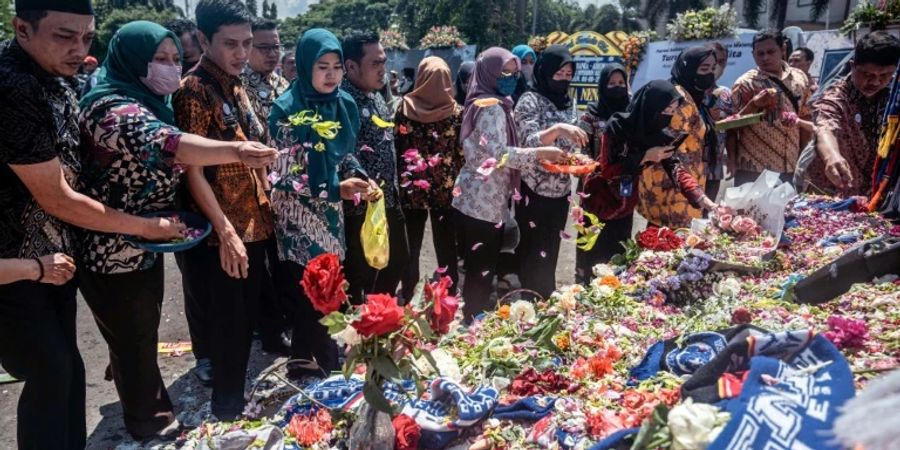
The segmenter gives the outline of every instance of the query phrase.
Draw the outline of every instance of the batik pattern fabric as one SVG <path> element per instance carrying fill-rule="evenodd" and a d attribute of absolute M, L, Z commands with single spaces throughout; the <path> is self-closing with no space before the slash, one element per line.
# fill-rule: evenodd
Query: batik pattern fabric
<path fill-rule="evenodd" d="M 772 111 L 764 112 L 763 120 L 759 123 L 736 129 L 737 141 L 735 152 L 736 167 L 731 169 L 755 172 L 769 170 L 781 173 L 794 173 L 800 153 L 800 131 L 798 126 L 789 126 L 782 123 L 782 113 L 794 112 L 802 119 L 808 120 L 810 116 L 808 102 L 811 95 L 807 77 L 803 72 L 788 66 L 784 63 L 781 81 L 790 92 L 786 94 L 774 80 L 775 76 L 754 68 L 738 78 L 732 89 L 733 106 L 735 111 L 740 111 L 751 102 L 754 96 L 765 89 L 775 89 L 778 93 L 777 105 Z M 797 101 L 799 110 L 795 110 L 792 102 L 787 95 L 792 95 Z"/>
<path fill-rule="evenodd" d="M 399 196 L 396 159 L 394 141 L 394 128 L 388 121 L 394 115 L 378 92 L 364 92 L 352 84 L 349 80 L 345 80 L 341 87 L 352 96 L 356 103 L 359 110 L 361 126 L 358 133 L 357 156 L 359 162 L 370 178 L 378 184 L 384 192 L 385 206 L 390 209 L 399 207 Z M 346 213 L 352 215 L 364 215 L 367 207 L 365 201 L 358 205 L 350 201 L 346 201 L 343 206 Z"/>
<path fill-rule="evenodd" d="M 877 153 L 878 139 L 881 121 L 888 101 L 888 89 L 883 90 L 871 98 L 866 98 L 854 85 L 848 76 L 828 87 L 814 105 L 815 116 L 814 121 L 817 128 L 830 131 L 836 139 L 839 151 L 849 165 L 855 181 L 852 195 L 869 195 L 872 187 L 872 177 Z M 831 194 L 836 193 L 836 188 L 826 177 L 824 163 L 819 157 L 809 167 L 809 179 L 815 188 Z"/>
<path fill-rule="evenodd" d="M 684 195 L 677 179 L 672 178 L 661 163 L 651 165 L 643 170 L 639 179 L 639 191 L 638 212 L 652 224 L 673 228 L 682 228 L 689 227 L 693 219 L 702 217 L 701 210 L 692 205 L 690 199 Z M 679 86 L 675 87 L 685 100 L 671 119 L 670 129 L 675 133 L 688 132 L 688 136 L 676 152 L 681 168 L 691 176 L 699 185 L 701 189 L 705 186 L 705 164 L 703 160 L 703 152 L 704 138 L 707 128 L 701 117 L 698 109 L 690 96 Z"/>
<path fill-rule="evenodd" d="M 247 65 L 241 75 L 241 78 L 249 100 L 256 116 L 265 130 L 266 125 L 273 102 L 289 88 L 290 84 L 285 78 L 274 72 L 267 74 L 263 74 L 255 71 Z M 270 130 L 266 129 L 263 141 L 268 142 L 273 137 Z"/>
<path fill-rule="evenodd" d="M 500 224 L 509 214 L 508 202 L 513 192 L 512 180 L 519 177 L 514 172 L 537 164 L 535 150 L 507 145 L 506 115 L 501 105 L 493 105 L 484 108 L 479 115 L 474 130 L 463 142 L 465 162 L 455 183 L 452 206 L 463 214 L 476 219 Z M 495 164 L 505 160 L 501 167 L 492 168 L 491 159 Z"/>
<path fill-rule="evenodd" d="M 9 166 L 39 164 L 58 158 L 66 181 L 71 186 L 76 186 L 80 170 L 78 120 L 78 108 L 76 96 L 67 82 L 44 71 L 22 48 L 14 39 L 0 44 L 0 258 L 35 258 L 60 251 L 74 256 L 77 250 L 69 227 L 43 209 Z"/>
<path fill-rule="evenodd" d="M 307 152 L 315 150 L 300 142 L 296 142 L 289 125 L 283 125 L 274 135 L 276 145 L 286 151 L 273 165 L 271 179 L 273 186 L 271 195 L 273 209 L 275 213 L 275 231 L 280 260 L 294 262 L 304 267 L 310 260 L 323 253 L 333 253 L 343 260 L 346 251 L 343 210 L 341 201 L 330 201 L 313 195 L 307 182 L 309 166 L 303 163 Z M 340 170 L 346 177 L 353 176 L 359 163 L 351 152 L 346 155 L 340 165 Z"/>
<path fill-rule="evenodd" d="M 397 170 L 400 175 L 400 204 L 405 209 L 442 209 L 450 207 L 452 200 L 452 193 L 455 181 L 464 163 L 464 154 L 459 137 L 461 123 L 462 109 L 458 107 L 449 118 L 432 123 L 415 122 L 398 111 L 394 119 L 395 125 L 395 146 L 397 150 Z"/>
<path fill-rule="evenodd" d="M 255 114 L 240 78 L 227 74 L 203 55 L 197 66 L 187 74 L 173 99 L 178 127 L 185 132 L 221 141 L 260 141 L 263 136 L 263 128 Z M 222 210 L 243 242 L 256 242 L 264 240 L 271 236 L 273 231 L 273 216 L 263 181 L 256 170 L 250 169 L 241 162 L 203 168 L 204 173 Z M 218 244 L 215 234 L 206 240 L 211 244 Z"/>
<path fill-rule="evenodd" d="M 722 86 L 718 86 L 707 98 L 709 109 L 713 122 L 717 122 L 725 119 L 734 114 L 734 105 L 730 88 Z M 708 164 L 706 170 L 707 180 L 722 180 L 725 176 L 725 166 L 727 158 L 726 153 L 726 144 L 727 132 L 717 132 L 717 142 L 718 142 L 716 162 L 714 165 Z"/>
<path fill-rule="evenodd" d="M 175 163 L 175 157 L 182 134 L 180 130 L 159 120 L 152 112 L 133 99 L 118 95 L 109 95 L 94 102 L 81 112 L 79 121 L 81 129 L 83 169 L 78 188 L 80 192 L 114 209 L 136 215 L 173 209 L 179 180 L 180 168 Z M 80 235 L 81 251 L 79 258 L 84 267 L 93 272 L 104 274 L 126 273 L 151 268 L 159 255 L 139 249 L 126 235 L 81 231 Z"/>
<path fill-rule="evenodd" d="M 521 97 L 516 105 L 514 115 L 519 135 L 519 139 L 523 146 L 532 148 L 543 147 L 539 136 L 541 132 L 558 123 L 577 125 L 577 119 L 573 110 L 560 110 L 547 98 L 536 92 L 532 91 L 526 93 Z M 522 181 L 535 193 L 544 197 L 553 198 L 565 197 L 571 193 L 571 177 L 567 174 L 559 174 L 551 173 L 538 166 L 534 166 L 522 170 Z M 559 138 L 552 144 L 565 151 L 573 152 L 577 150 L 572 142 L 565 138 Z"/>

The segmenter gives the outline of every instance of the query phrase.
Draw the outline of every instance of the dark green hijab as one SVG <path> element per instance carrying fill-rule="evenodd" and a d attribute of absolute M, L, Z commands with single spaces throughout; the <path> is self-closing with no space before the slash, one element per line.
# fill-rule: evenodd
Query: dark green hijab
<path fill-rule="evenodd" d="M 315 90 L 312 84 L 313 65 L 324 55 L 330 53 L 336 53 L 343 63 L 343 54 L 340 42 L 332 33 L 324 29 L 314 28 L 305 32 L 298 42 L 296 49 L 296 59 L 297 77 L 288 91 L 281 95 L 274 103 L 268 121 L 270 129 L 276 137 L 289 116 L 304 110 L 314 111 L 321 115 L 323 121 L 335 121 L 340 123 L 341 128 L 334 139 L 323 139 L 309 126 L 297 126 L 291 129 L 295 144 L 315 144 L 320 142 L 325 145 L 325 151 L 320 152 L 313 150 L 307 152 L 307 168 L 308 184 L 313 196 L 318 197 L 323 191 L 327 191 L 329 201 L 340 201 L 337 168 L 345 156 L 356 151 L 357 136 L 360 126 L 360 120 L 357 106 L 351 95 L 339 87 L 329 94 L 323 94 Z"/>
<path fill-rule="evenodd" d="M 147 76 L 147 68 L 161 42 L 167 38 L 171 38 L 177 47 L 180 55 L 183 55 L 180 40 L 175 34 L 158 24 L 147 21 L 134 21 L 125 25 L 118 30 L 111 40 L 106 58 L 99 70 L 96 85 L 80 100 L 80 108 L 85 109 L 101 98 L 115 94 L 135 99 L 148 109 L 161 121 L 171 125 L 175 124 L 174 112 L 172 108 L 170 96 L 161 96 L 152 92 L 140 79 Z"/>

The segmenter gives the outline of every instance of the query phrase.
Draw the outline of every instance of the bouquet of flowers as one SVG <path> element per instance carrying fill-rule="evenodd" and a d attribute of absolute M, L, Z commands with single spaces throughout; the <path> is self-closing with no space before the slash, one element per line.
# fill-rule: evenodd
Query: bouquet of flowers
<path fill-rule="evenodd" d="M 884 29 L 888 23 L 900 19 L 900 0 L 883 0 L 875 2 L 867 0 L 862 0 L 850 14 L 841 29 L 844 34 L 849 34 L 855 31 L 860 27 L 864 25 L 869 26 L 871 30 Z"/>
<path fill-rule="evenodd" d="M 452 26 L 437 26 L 430 28 L 420 42 L 420 48 L 425 49 L 432 49 L 452 47 L 462 48 L 466 45 L 456 27 Z"/>
<path fill-rule="evenodd" d="M 409 46 L 407 44 L 407 36 L 394 26 L 389 29 L 380 31 L 381 43 L 385 50 L 396 50 L 405 51 L 409 50 Z"/>
<path fill-rule="evenodd" d="M 532 36 L 528 42 L 528 46 L 532 48 L 536 53 L 540 53 L 547 48 L 550 44 L 548 39 L 544 36 Z"/>
<path fill-rule="evenodd" d="M 624 64 L 629 73 L 633 73 L 639 64 L 645 51 L 647 44 L 658 37 L 654 31 L 642 31 L 630 34 L 622 44 L 622 49 Z"/>
<path fill-rule="evenodd" d="M 358 367 L 365 369 L 364 397 L 370 406 L 382 412 L 391 413 L 391 406 L 384 394 L 384 382 L 392 382 L 399 387 L 402 380 L 415 380 L 419 391 L 424 391 L 423 374 L 427 369 L 417 366 L 416 361 L 419 357 L 431 363 L 435 370 L 439 370 L 426 347 L 436 343 L 440 336 L 448 333 L 459 306 L 459 301 L 450 294 L 451 281 L 449 277 L 444 277 L 437 281 L 422 284 L 408 306 L 400 306 L 396 298 L 387 294 L 371 294 L 364 304 L 349 307 L 345 313 L 339 310 L 346 299 L 346 294 L 342 292 L 345 283 L 334 255 L 321 255 L 329 262 L 323 271 L 315 258 L 306 270 L 316 269 L 312 276 L 315 280 L 307 282 L 306 274 L 302 283 L 315 308 L 326 316 L 320 320 L 338 344 L 346 347 L 346 360 L 342 371 L 347 379 L 356 372 Z"/>
<path fill-rule="evenodd" d="M 710 7 L 699 11 L 693 10 L 678 14 L 666 27 L 669 38 L 675 41 L 684 41 L 720 38 L 734 35 L 738 25 L 736 11 L 727 3 L 718 8 Z"/>

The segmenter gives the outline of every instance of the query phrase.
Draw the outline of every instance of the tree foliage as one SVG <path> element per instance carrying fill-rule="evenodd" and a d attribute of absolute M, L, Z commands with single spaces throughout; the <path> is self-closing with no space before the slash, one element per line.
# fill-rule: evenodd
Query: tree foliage
<path fill-rule="evenodd" d="M 257 0 L 245 0 L 248 11 L 255 17 L 259 16 L 258 4 Z M 263 16 L 265 16 L 267 9 L 267 0 L 263 0 Z"/>
<path fill-rule="evenodd" d="M 14 14 L 14 5 L 13 0 L 0 0 L 0 25 L 0 41 L 8 39 L 13 36 L 12 21 Z"/>
<path fill-rule="evenodd" d="M 132 21 L 143 20 L 164 24 L 172 20 L 183 16 L 181 9 L 174 6 L 173 0 L 96 0 L 94 4 L 97 33 L 91 53 L 101 61 L 105 58 L 109 43 L 116 31 L 122 26 Z"/>

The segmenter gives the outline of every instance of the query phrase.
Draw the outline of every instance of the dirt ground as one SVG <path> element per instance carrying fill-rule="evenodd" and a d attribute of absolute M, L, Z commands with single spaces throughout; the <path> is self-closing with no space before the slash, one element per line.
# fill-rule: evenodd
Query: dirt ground
<path fill-rule="evenodd" d="M 153 448 L 153 443 L 143 445 L 132 440 L 125 430 L 122 421 L 122 412 L 114 384 L 104 380 L 104 373 L 108 360 L 107 348 L 87 306 L 79 294 L 78 315 L 78 329 L 79 347 L 86 367 L 88 450 Z M 210 389 L 199 384 L 190 372 L 195 362 L 192 353 L 179 356 L 159 356 L 159 365 L 180 422 L 188 426 L 196 426 L 208 416 Z M 165 260 L 166 280 L 165 298 L 159 330 L 160 342 L 190 341 L 185 317 L 180 274 L 171 255 L 167 255 Z M 0 384 L 0 449 L 16 449 L 16 405 L 23 383 Z M 557 283 L 562 284 L 572 283 L 574 276 L 574 243 L 563 242 L 557 269 Z M 248 378 L 252 379 L 276 360 L 275 356 L 266 354 L 255 343 Z M 428 226 L 421 256 L 421 273 L 432 273 L 437 267 Z"/>

